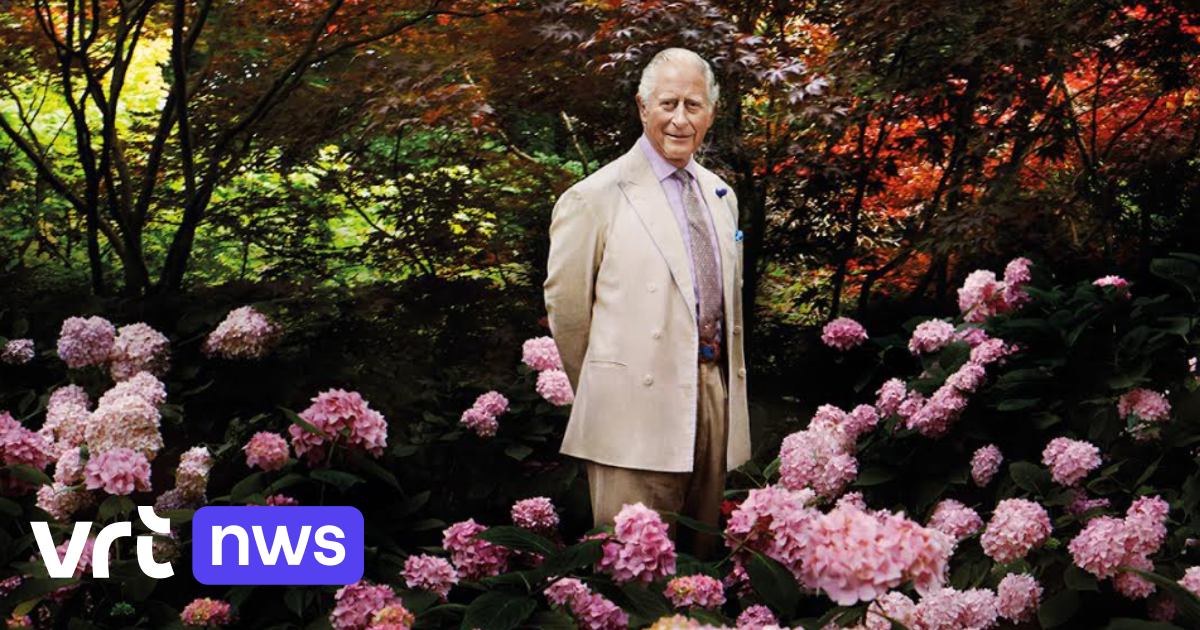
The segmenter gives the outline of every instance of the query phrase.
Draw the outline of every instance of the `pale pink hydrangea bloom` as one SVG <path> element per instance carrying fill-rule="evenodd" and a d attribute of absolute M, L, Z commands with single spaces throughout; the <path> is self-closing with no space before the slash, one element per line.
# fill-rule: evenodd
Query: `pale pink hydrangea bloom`
<path fill-rule="evenodd" d="M 515 525 L 524 529 L 547 535 L 553 533 L 559 524 L 559 517 L 550 499 L 546 497 L 534 497 L 515 502 L 511 509 L 511 517 Z"/>
<path fill-rule="evenodd" d="M 497 416 L 507 411 L 509 404 L 508 399 L 498 392 L 491 391 L 479 396 L 474 403 L 474 407 L 478 408 L 491 415 Z"/>
<path fill-rule="evenodd" d="M 89 489 L 102 489 L 110 495 L 127 495 L 137 491 L 150 491 L 150 467 L 145 455 L 128 448 L 120 447 L 91 455 L 84 470 L 85 487 Z"/>
<path fill-rule="evenodd" d="M 85 430 L 85 440 L 90 453 L 94 454 L 115 448 L 130 448 L 142 454 L 151 462 L 164 445 L 160 431 L 161 417 L 157 407 L 139 396 L 128 395 L 110 399 L 105 399 L 89 417 Z"/>
<path fill-rule="evenodd" d="M 141 372 L 128 379 L 118 383 L 103 394 L 99 400 L 98 406 L 104 406 L 120 398 L 131 396 L 140 398 L 157 407 L 165 402 L 167 393 L 165 385 L 155 376 L 148 372 Z"/>
<path fill-rule="evenodd" d="M 1119 296 L 1125 299 L 1130 298 L 1130 283 L 1122 277 L 1114 275 L 1109 275 L 1100 278 L 1094 281 L 1093 285 L 1097 287 L 1113 287 Z"/>
<path fill-rule="evenodd" d="M 1200 566 L 1195 566 L 1187 569 L 1183 578 L 1180 579 L 1178 583 L 1185 588 L 1200 597 Z"/>
<path fill-rule="evenodd" d="M 1127 547 L 1129 534 L 1124 520 L 1106 516 L 1101 516 L 1090 520 L 1081 532 L 1069 543 L 1068 548 L 1076 565 L 1082 569 L 1101 579 L 1113 576 L 1126 560 L 1128 554 Z"/>
<path fill-rule="evenodd" d="M 563 370 L 552 369 L 543 371 L 538 375 L 536 389 L 539 394 L 547 401 L 557 406 L 565 406 L 573 403 L 574 395 L 568 377 Z"/>
<path fill-rule="evenodd" d="M 770 485 L 763 488 L 750 490 L 746 499 L 731 513 L 726 528 L 726 545 L 732 549 L 744 544 L 743 549 L 758 551 L 777 561 L 790 570 L 799 580 L 802 557 L 801 553 L 804 543 L 803 533 L 820 512 L 808 506 L 816 497 L 813 490 L 807 488 L 799 491 L 790 490 L 781 485 Z M 735 571 L 739 570 L 747 559 L 748 551 L 735 556 Z"/>
<path fill-rule="evenodd" d="M 933 319 L 921 323 L 914 330 L 908 345 L 910 352 L 915 355 L 937 352 L 954 341 L 956 337 L 954 326 L 948 322 L 938 319 Z"/>
<path fill-rule="evenodd" d="M 1028 258 L 1020 257 L 1010 261 L 1006 267 L 1004 277 L 1003 299 L 1008 310 L 1015 310 L 1029 302 L 1030 298 L 1024 288 L 1032 279 L 1030 268 L 1032 263 Z"/>
<path fill-rule="evenodd" d="M 1006 312 L 1008 308 L 1004 298 L 1004 283 L 998 281 L 994 273 L 986 270 L 977 270 L 968 275 L 962 287 L 958 289 L 958 304 L 965 321 L 972 323 L 978 323 L 983 322 L 993 315 Z"/>
<path fill-rule="evenodd" d="M 1130 420 L 1130 416 L 1135 416 L 1139 423 L 1131 429 L 1134 438 L 1143 441 L 1154 438 L 1156 433 L 1147 431 L 1152 425 L 1166 422 L 1170 418 L 1171 406 L 1164 394 L 1143 388 L 1139 388 L 1126 393 L 1118 399 L 1118 414 L 1124 420 Z"/>
<path fill-rule="evenodd" d="M 451 563 L 443 558 L 426 554 L 410 556 L 406 561 L 401 575 L 405 578 L 407 586 L 412 589 L 424 590 L 437 593 L 444 602 L 451 588 L 458 583 L 458 575 Z"/>
<path fill-rule="evenodd" d="M 981 365 L 975 364 L 968 361 L 961 366 L 956 372 L 948 377 L 945 384 L 962 392 L 969 393 L 975 392 L 983 383 L 986 377 L 986 369 Z"/>
<path fill-rule="evenodd" d="M 1050 470 L 1053 480 L 1063 486 L 1075 486 L 1089 474 L 1102 464 L 1099 449 L 1086 441 L 1074 440 L 1062 436 L 1049 441 L 1042 454 L 1042 461 Z"/>
<path fill-rule="evenodd" d="M 415 620 L 415 616 L 400 603 L 396 603 L 387 606 L 374 613 L 370 626 L 370 630 L 410 630 Z"/>
<path fill-rule="evenodd" d="M 114 341 L 110 358 L 110 374 L 114 381 L 122 381 L 144 371 L 160 376 L 166 371 L 169 353 L 169 339 L 145 323 L 136 323 L 121 327 Z"/>
<path fill-rule="evenodd" d="M 1126 512 L 1125 522 L 1130 536 L 1129 547 L 1131 553 L 1143 555 L 1151 555 L 1157 552 L 1167 535 L 1166 522 L 1169 512 L 1169 504 L 1159 496 L 1153 497 L 1140 497 L 1133 502 Z"/>
<path fill-rule="evenodd" d="M 628 627 L 628 616 L 623 610 L 601 595 L 592 592 L 586 585 L 574 578 L 561 578 L 545 590 L 546 596 L 556 606 L 568 608 L 582 630 L 619 630 Z"/>
<path fill-rule="evenodd" d="M 1071 489 L 1071 502 L 1066 507 L 1066 512 L 1071 515 L 1076 516 L 1080 515 L 1096 507 L 1106 507 L 1110 505 L 1110 500 L 1103 498 L 1089 499 L 1087 493 L 1080 489 Z"/>
<path fill-rule="evenodd" d="M 553 339 L 547 335 L 526 340 L 522 348 L 522 359 L 525 365 L 539 372 L 550 370 L 563 370 L 563 365 L 557 347 Z"/>
<path fill-rule="evenodd" d="M 852 506 L 865 511 L 869 510 L 862 493 L 857 491 L 844 494 L 837 501 L 834 507 L 848 506 Z"/>
<path fill-rule="evenodd" d="M 958 591 L 952 588 L 944 588 L 925 596 L 915 609 L 912 627 L 924 630 L 956 630 L 988 628 L 994 626 L 998 615 L 998 603 L 995 594 L 985 589 L 974 589 L 967 591 Z"/>
<path fill-rule="evenodd" d="M 57 459 L 58 451 L 47 436 L 24 427 L 7 412 L 0 412 L 0 463 L 11 465 L 18 464 L 27 465 L 42 470 Z"/>
<path fill-rule="evenodd" d="M 971 459 L 971 475 L 974 482 L 977 486 L 982 488 L 988 486 L 1003 462 L 1003 456 L 998 447 L 993 444 L 989 444 L 976 450 Z"/>
<path fill-rule="evenodd" d="M 984 553 L 998 563 L 1004 564 L 1023 557 L 1031 550 L 1042 545 L 1049 536 L 1052 529 L 1048 513 L 1041 505 L 1029 500 L 1011 498 L 1001 501 L 997 506 L 980 540 Z"/>
<path fill-rule="evenodd" d="M 1027 574 L 1008 574 L 1000 583 L 997 589 L 998 603 L 998 609 L 1001 616 L 1015 623 L 1023 623 L 1032 619 L 1038 609 L 1043 592 L 1042 588 L 1034 576 Z"/>
<path fill-rule="evenodd" d="M 840 317 L 826 324 L 823 328 L 821 339 L 826 346 L 842 351 L 847 351 L 864 343 L 869 338 L 865 329 L 860 323 L 850 318 Z"/>
<path fill-rule="evenodd" d="M 267 317 L 250 306 L 243 306 L 230 312 L 226 317 L 206 339 L 203 348 L 205 354 L 211 356 L 220 356 L 227 359 L 257 359 L 263 357 L 278 338 L 280 330 Z"/>
<path fill-rule="evenodd" d="M 190 498 L 196 498 L 203 497 L 206 490 L 210 472 L 214 462 L 213 458 L 207 448 L 203 446 L 194 446 L 183 453 L 175 474 L 176 487 Z"/>
<path fill-rule="evenodd" d="M 205 627 L 224 626 L 230 624 L 233 619 L 231 607 L 228 602 L 207 598 L 197 598 L 188 604 L 181 613 L 182 620 L 185 625 L 197 627 Z"/>
<path fill-rule="evenodd" d="M 472 407 L 464 411 L 460 419 L 460 423 L 481 437 L 493 437 L 498 431 L 499 424 L 495 417 L 476 407 Z"/>
<path fill-rule="evenodd" d="M 898 378 L 892 378 L 885 382 L 877 392 L 876 408 L 880 416 L 887 417 L 897 412 L 907 393 L 904 381 Z"/>
<path fill-rule="evenodd" d="M 91 400 L 84 388 L 78 385 L 71 384 L 57 388 L 50 394 L 47 405 L 47 412 L 60 405 L 67 404 L 72 404 L 82 406 L 89 410 L 91 409 Z"/>
<path fill-rule="evenodd" d="M 86 427 L 91 413 L 86 406 L 66 401 L 48 407 L 47 415 L 40 432 L 63 446 L 79 446 L 85 443 Z"/>
<path fill-rule="evenodd" d="M 2 353 L 0 353 L 0 360 L 11 365 L 22 365 L 32 360 L 35 355 L 34 342 L 30 339 L 13 339 L 6 343 Z"/>
<path fill-rule="evenodd" d="M 780 480 L 782 485 L 794 491 L 809 487 L 826 498 L 838 497 L 858 474 L 857 460 L 847 451 L 845 438 L 835 430 L 808 429 L 791 434 L 783 440 L 780 451 Z"/>
<path fill-rule="evenodd" d="M 979 346 L 990 339 L 988 335 L 984 329 L 972 326 L 962 328 L 956 334 L 957 339 L 965 342 L 972 348 Z"/>
<path fill-rule="evenodd" d="M 379 412 L 372 409 L 359 393 L 338 389 L 330 389 L 315 396 L 310 406 L 299 414 L 302 419 L 336 442 L 341 439 L 340 433 L 344 428 L 349 430 L 347 446 L 357 448 L 377 458 L 381 456 L 387 440 L 387 422 Z M 291 424 L 288 429 L 293 449 L 298 457 L 306 456 L 310 466 L 318 462 L 325 456 L 326 438 L 306 430 L 297 424 Z"/>
<path fill-rule="evenodd" d="M 375 613 L 389 606 L 402 603 L 390 586 L 384 585 L 374 585 L 365 580 L 361 580 L 338 590 L 335 595 L 335 606 L 330 615 L 330 622 L 336 630 L 367 630 Z"/>
<path fill-rule="evenodd" d="M 57 481 L 50 485 L 43 485 L 38 488 L 37 493 L 36 506 L 50 514 L 56 521 L 65 522 L 73 515 L 80 510 L 92 506 L 95 502 L 92 493 L 79 489 L 75 489 L 68 485 Z"/>
<path fill-rule="evenodd" d="M 604 554 L 596 566 L 597 570 L 610 575 L 619 584 L 637 581 L 646 584 L 674 573 L 676 560 L 674 544 L 668 535 L 668 526 L 657 512 L 640 503 L 625 505 L 615 517 L 614 537 L 608 539 L 603 548 Z"/>
<path fill-rule="evenodd" d="M 507 569 L 510 551 L 506 549 L 475 537 L 478 533 L 486 531 L 487 527 L 476 523 L 473 518 L 447 527 L 443 534 L 443 547 L 451 553 L 451 558 L 460 578 L 471 580 L 497 575 Z"/>
<path fill-rule="evenodd" d="M 937 504 L 929 519 L 928 526 L 949 535 L 957 542 L 976 532 L 983 527 L 983 521 L 976 511 L 953 499 L 945 499 Z"/>
<path fill-rule="evenodd" d="M 68 486 L 77 484 L 82 480 L 84 464 L 82 458 L 81 449 L 77 447 L 71 447 L 63 450 L 55 464 L 54 480 Z"/>
<path fill-rule="evenodd" d="M 770 608 L 764 605 L 751 605 L 741 612 L 736 620 L 735 625 L 738 630 L 758 630 L 764 626 L 777 625 L 778 621 Z"/>
<path fill-rule="evenodd" d="M 1113 576 L 1113 587 L 1120 593 L 1127 598 L 1132 600 L 1145 599 L 1155 592 L 1156 587 L 1153 583 L 1141 576 L 1130 571 L 1122 571 Z M 1149 572 L 1154 571 L 1154 564 L 1147 557 L 1139 555 L 1133 555 L 1127 558 L 1126 568 Z"/>
<path fill-rule="evenodd" d="M 57 355 L 72 369 L 107 363 L 111 354 L 116 334 L 114 326 L 106 319 L 97 316 L 89 318 L 71 317 L 64 321 L 57 344 Z"/>
<path fill-rule="evenodd" d="M 692 575 L 676 577 L 669 581 L 664 592 L 675 608 L 684 608 L 692 606 L 709 609 L 718 608 L 726 602 L 723 586 L 719 580 L 710 576 L 700 574 Z"/>
<path fill-rule="evenodd" d="M 914 413 L 905 419 L 905 427 L 916 430 L 924 436 L 932 438 L 939 438 L 947 434 L 964 411 L 968 401 L 965 395 L 954 387 L 947 384 L 941 387 Z"/>
<path fill-rule="evenodd" d="M 245 453 L 247 466 L 251 468 L 258 466 L 265 471 L 275 471 L 284 467 L 288 461 L 289 453 L 287 442 L 283 437 L 275 433 L 261 431 L 255 433 L 242 449 Z"/>
<path fill-rule="evenodd" d="M 296 506 L 300 504 L 296 499 L 282 494 L 276 494 L 266 497 L 265 502 L 265 506 Z"/>
<path fill-rule="evenodd" d="M 581 581 L 575 578 L 561 578 L 546 588 L 545 593 L 548 600 L 556 606 L 569 606 L 570 602 L 576 598 L 587 594 L 591 591 Z"/>
<path fill-rule="evenodd" d="M 902 593 L 895 591 L 890 591 L 872 601 L 867 609 L 865 618 L 862 626 L 863 630 L 892 630 L 892 620 L 907 627 L 913 627 L 916 610 L 916 604 L 908 597 Z"/>
<path fill-rule="evenodd" d="M 1004 358 L 1016 352 L 1019 348 L 1015 345 L 1009 345 L 1003 339 L 994 338 L 987 340 L 972 348 L 969 357 L 970 362 L 978 365 L 985 366 L 998 361 L 1002 364 Z"/>

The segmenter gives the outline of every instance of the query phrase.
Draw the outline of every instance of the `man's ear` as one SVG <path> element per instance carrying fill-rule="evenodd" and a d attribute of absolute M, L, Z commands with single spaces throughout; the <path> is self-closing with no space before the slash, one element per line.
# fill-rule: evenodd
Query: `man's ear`
<path fill-rule="evenodd" d="M 641 97 L 640 94 L 635 94 L 635 102 L 637 105 L 638 110 L 640 119 L 644 124 L 646 122 L 647 114 L 646 106 Z"/>

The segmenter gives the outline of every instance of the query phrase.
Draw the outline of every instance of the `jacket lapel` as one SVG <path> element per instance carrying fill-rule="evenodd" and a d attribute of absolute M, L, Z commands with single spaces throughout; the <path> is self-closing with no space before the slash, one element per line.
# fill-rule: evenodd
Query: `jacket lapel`
<path fill-rule="evenodd" d="M 642 149 L 636 145 L 625 157 L 621 188 L 627 199 L 666 262 L 694 320 L 696 311 L 696 299 L 683 236 L 673 215 L 665 193 Z"/>

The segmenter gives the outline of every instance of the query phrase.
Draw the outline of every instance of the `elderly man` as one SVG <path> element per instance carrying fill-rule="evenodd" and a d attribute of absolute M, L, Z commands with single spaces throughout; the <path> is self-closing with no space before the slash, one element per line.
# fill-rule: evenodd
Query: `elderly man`
<path fill-rule="evenodd" d="M 741 234 L 737 229 L 737 200 L 728 184 L 693 159 L 713 121 L 719 90 L 708 62 L 686 49 L 664 49 L 644 69 L 636 98 L 644 133 L 627 153 L 569 189 L 555 204 L 550 232 L 551 244 L 544 292 L 551 330 L 576 397 L 561 452 L 585 460 L 595 524 L 611 524 L 623 505 L 640 502 L 656 510 L 680 513 L 714 526 L 718 523 L 726 473 L 749 459 L 750 451 L 745 371 L 742 339 Z M 715 539 L 699 535 L 692 550 L 705 558 L 715 552 Z"/>

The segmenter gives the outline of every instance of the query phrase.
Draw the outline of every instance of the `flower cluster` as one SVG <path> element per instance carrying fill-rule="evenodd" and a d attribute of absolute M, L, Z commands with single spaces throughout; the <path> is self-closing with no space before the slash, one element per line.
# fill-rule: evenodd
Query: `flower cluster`
<path fill-rule="evenodd" d="M 169 340 L 165 336 L 144 323 L 135 323 L 121 327 L 114 341 L 110 358 L 110 374 L 114 381 L 122 381 L 144 371 L 160 376 L 166 371 L 169 352 Z"/>
<path fill-rule="evenodd" d="M 628 616 L 622 609 L 601 595 L 593 592 L 579 580 L 572 578 L 561 578 L 545 590 L 546 598 L 556 606 L 567 608 L 575 618 L 578 626 L 583 630 L 620 630 L 628 627 Z"/>
<path fill-rule="evenodd" d="M 187 499 L 201 501 L 205 495 L 210 472 L 214 462 L 213 457 L 205 446 L 194 446 L 183 453 L 175 474 L 175 486 Z"/>
<path fill-rule="evenodd" d="M 242 449 L 245 453 L 247 466 L 251 468 L 258 467 L 265 471 L 275 471 L 284 467 L 288 461 L 289 455 L 288 446 L 284 437 L 274 433 L 261 431 L 254 434 Z"/>
<path fill-rule="evenodd" d="M 106 319 L 97 316 L 92 318 L 71 317 L 63 322 L 57 344 L 57 354 L 70 368 L 75 369 L 107 363 L 111 354 L 116 334 L 116 328 Z"/>
<path fill-rule="evenodd" d="M 491 437 L 495 435 L 499 425 L 497 417 L 508 409 L 509 402 L 503 395 L 495 391 L 491 391 L 479 396 L 472 407 L 463 413 L 460 422 L 481 437 Z"/>
<path fill-rule="evenodd" d="M 956 340 L 955 328 L 951 323 L 938 319 L 931 319 L 920 324 L 914 329 L 908 345 L 910 352 L 915 355 L 935 353 Z"/>
<path fill-rule="evenodd" d="M 1023 557 L 1031 550 L 1042 545 L 1049 536 L 1052 529 L 1048 513 L 1041 505 L 1029 500 L 1010 498 L 1002 501 L 997 505 L 980 541 L 985 553 L 998 563 L 1004 564 Z"/>
<path fill-rule="evenodd" d="M 1135 439 L 1143 441 L 1157 437 L 1157 433 L 1154 429 L 1154 425 L 1165 423 L 1169 418 L 1171 413 L 1171 406 L 1164 394 L 1149 389 L 1139 388 L 1127 392 L 1118 399 L 1118 412 L 1121 419 L 1126 420 Z"/>
<path fill-rule="evenodd" d="M 369 630 L 410 630 L 415 621 L 415 616 L 400 603 L 395 603 L 382 608 L 373 615 Z"/>
<path fill-rule="evenodd" d="M 226 317 L 206 339 L 202 351 L 209 356 L 218 356 L 228 359 L 257 359 L 266 355 L 270 348 L 279 338 L 279 328 L 264 315 L 250 306 L 243 306 L 230 312 Z"/>
<path fill-rule="evenodd" d="M 883 384 L 877 392 L 876 409 L 880 416 L 887 417 L 897 412 L 907 395 L 907 390 L 904 381 L 898 378 L 891 378 Z"/>
<path fill-rule="evenodd" d="M 928 527 L 935 529 L 952 537 L 956 542 L 961 540 L 981 529 L 983 525 L 982 519 L 976 511 L 953 499 L 946 499 L 939 502 L 935 507 L 928 521 Z"/>
<path fill-rule="evenodd" d="M 390 606 L 402 604 L 400 600 L 390 586 L 371 584 L 364 579 L 337 590 L 335 597 L 335 606 L 330 616 L 330 622 L 336 630 L 366 630 L 371 624 L 376 613 Z"/>
<path fill-rule="evenodd" d="M 0 412 L 0 465 L 28 465 L 41 471 L 56 459 L 58 451 L 46 435 L 28 429 L 6 412 Z M 7 471 L 0 471 L 0 494 L 20 495 L 33 488 L 31 484 L 11 476 Z"/>
<path fill-rule="evenodd" d="M 30 339 L 14 339 L 8 341 L 5 345 L 3 350 L 0 354 L 0 360 L 11 365 L 22 365 L 32 360 L 35 355 L 34 342 Z"/>
<path fill-rule="evenodd" d="M 619 585 L 634 581 L 647 584 L 656 579 L 674 574 L 676 558 L 674 545 L 668 534 L 668 527 L 658 513 L 640 503 L 625 505 L 614 519 L 614 536 L 606 541 L 603 547 L 603 556 L 597 564 L 597 570 L 611 575 Z"/>
<path fill-rule="evenodd" d="M 726 529 L 726 545 L 732 548 L 740 546 L 747 550 L 758 551 L 777 561 L 790 570 L 799 580 L 801 573 L 800 566 L 804 541 L 804 533 L 810 522 L 820 514 L 817 510 L 807 505 L 817 497 L 812 489 L 793 491 L 781 485 L 769 485 L 764 488 L 751 490 L 745 500 L 731 513 Z M 738 567 L 743 566 L 746 559 L 742 553 L 734 557 Z"/>
<path fill-rule="evenodd" d="M 342 437 L 342 430 L 348 431 L 345 445 L 362 450 L 376 458 L 382 455 L 387 439 L 387 422 L 379 412 L 372 409 L 359 393 L 334 388 L 321 393 L 314 397 L 310 406 L 298 415 L 321 434 L 312 432 L 296 423 L 288 427 L 292 447 L 298 457 L 306 456 L 310 465 L 318 462 L 324 457 L 327 444 L 336 444 Z"/>
<path fill-rule="evenodd" d="M 956 630 L 994 627 L 999 615 L 999 602 L 995 593 L 986 589 L 973 589 L 961 591 L 951 588 L 944 588 L 924 596 L 913 612 L 911 627 L 927 630 Z"/>
<path fill-rule="evenodd" d="M 723 605 L 726 600 L 723 586 L 719 580 L 710 576 L 700 574 L 675 577 L 667 583 L 665 594 L 675 608 L 685 608 L 693 606 L 710 609 L 717 608 Z"/>
<path fill-rule="evenodd" d="M 826 346 L 843 351 L 849 350 L 864 343 L 868 338 L 865 328 L 855 320 L 843 316 L 827 323 L 823 329 L 821 339 Z"/>
<path fill-rule="evenodd" d="M 1034 576 L 1027 574 L 1011 574 L 1003 578 L 997 588 L 999 614 L 1005 618 L 1015 623 L 1021 623 L 1031 620 L 1038 608 L 1043 592 L 1042 588 Z"/>
<path fill-rule="evenodd" d="M 559 517 L 550 499 L 546 497 L 535 497 L 518 501 L 511 507 L 511 517 L 516 526 L 544 535 L 549 535 L 555 531 L 559 524 Z"/>
<path fill-rule="evenodd" d="M 484 577 L 493 576 L 505 571 L 508 565 L 510 551 L 506 548 L 494 545 L 475 536 L 481 532 L 486 531 L 486 527 L 477 523 L 472 519 L 451 525 L 443 531 L 443 547 L 451 553 L 451 559 L 458 574 L 463 579 L 474 580 Z"/>
<path fill-rule="evenodd" d="M 138 452 L 151 462 L 164 445 L 160 430 L 161 416 L 157 405 L 143 395 L 144 390 L 132 390 L 119 384 L 101 398 L 99 405 L 89 416 L 84 433 L 86 445 L 93 454 L 116 448 L 127 448 Z M 130 390 L 113 393 L 119 388 Z"/>
<path fill-rule="evenodd" d="M 1093 285 L 1100 288 L 1111 287 L 1118 297 L 1125 299 L 1129 299 L 1131 295 L 1130 292 L 1130 283 L 1125 279 L 1119 276 L 1113 275 L 1109 275 L 1100 278 L 1094 281 Z"/>
<path fill-rule="evenodd" d="M 145 455 L 125 447 L 117 447 L 91 456 L 83 470 L 85 486 L 89 489 L 102 489 L 110 495 L 128 495 L 136 491 L 147 491 L 151 490 L 150 479 L 150 467 Z"/>
<path fill-rule="evenodd" d="M 1154 590 L 1153 585 L 1134 573 L 1117 573 L 1122 568 L 1153 570 L 1149 556 L 1157 552 L 1166 536 L 1165 522 L 1169 511 L 1168 503 L 1159 497 L 1143 497 L 1134 501 L 1123 519 L 1106 516 L 1091 519 L 1080 533 L 1069 543 L 1068 548 L 1076 565 L 1100 579 L 1114 578 L 1114 586 L 1122 593 L 1135 599 L 1146 597 Z"/>
<path fill-rule="evenodd" d="M 1003 281 L 999 281 L 993 272 L 985 270 L 977 270 L 968 275 L 958 293 L 958 304 L 965 321 L 972 323 L 983 323 L 991 316 L 1010 312 L 1019 308 L 1029 301 L 1029 297 L 1024 288 L 1031 280 L 1031 260 L 1022 257 L 1011 260 L 1006 267 Z"/>
<path fill-rule="evenodd" d="M 424 590 L 437 593 L 441 599 L 445 601 L 451 588 L 459 582 L 458 574 L 450 562 L 442 558 L 426 554 L 410 556 L 406 561 L 401 575 L 405 578 L 407 586 L 412 589 Z"/>
<path fill-rule="evenodd" d="M 85 432 L 90 414 L 91 402 L 86 392 L 78 385 L 68 385 L 57 389 L 51 394 L 47 405 L 46 418 L 40 431 L 50 439 L 64 446 L 78 446 L 85 443 Z"/>
<path fill-rule="evenodd" d="M 538 374 L 536 388 L 537 392 L 547 401 L 556 406 L 564 406 L 574 403 L 574 394 L 568 377 L 564 370 L 545 370 Z"/>
<path fill-rule="evenodd" d="M 185 625 L 197 627 L 209 627 L 229 625 L 233 620 L 233 616 L 230 604 L 224 601 L 207 598 L 197 598 L 188 604 L 181 613 L 182 620 Z"/>
<path fill-rule="evenodd" d="M 778 625 L 778 620 L 768 606 L 757 604 L 748 607 L 742 611 L 736 619 L 735 626 L 740 630 L 756 630 L 768 626 Z"/>
<path fill-rule="evenodd" d="M 1055 482 L 1065 486 L 1075 486 L 1091 472 L 1101 465 L 1101 459 L 1099 449 L 1095 446 L 1085 441 L 1074 440 L 1063 437 L 1058 437 L 1050 441 L 1043 451 L 1042 461 L 1048 467 Z"/>
<path fill-rule="evenodd" d="M 1003 456 L 998 447 L 993 444 L 989 444 L 976 450 L 972 457 L 970 465 L 972 479 L 976 485 L 982 488 L 987 486 L 999 470 L 1003 462 Z"/>
<path fill-rule="evenodd" d="M 811 428 L 791 434 L 783 440 L 780 450 L 780 483 L 787 488 L 794 490 L 810 488 L 823 497 L 830 499 L 839 496 L 858 474 L 858 462 L 848 449 L 850 445 L 845 435 L 818 424 L 818 428 Z"/>
<path fill-rule="evenodd" d="M 525 365 L 534 370 L 540 372 L 551 370 L 563 370 L 563 365 L 556 344 L 552 338 L 547 336 L 526 339 L 522 348 L 522 359 Z"/>

